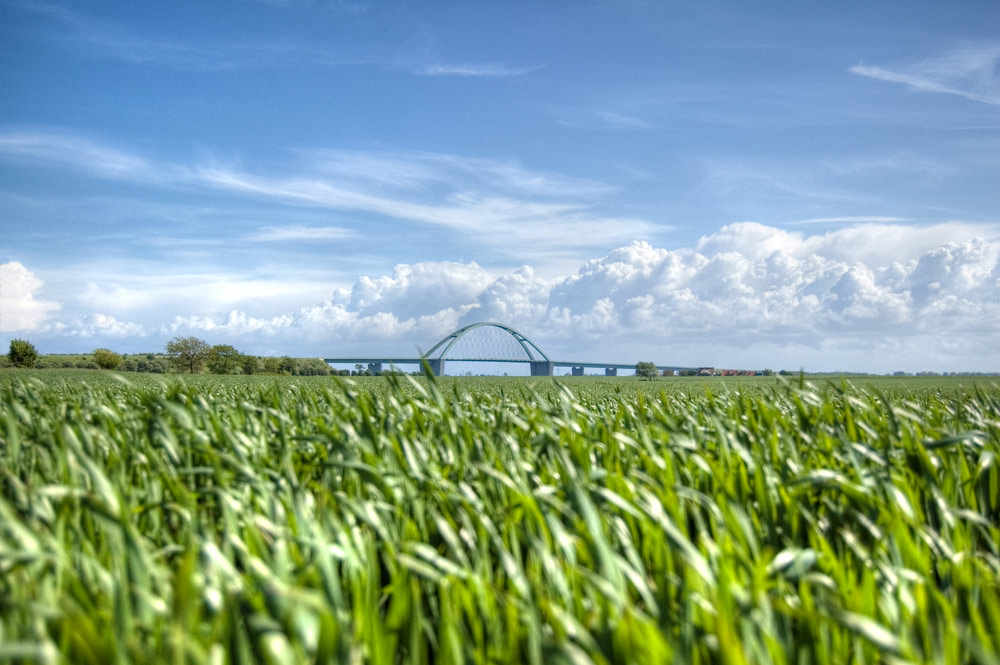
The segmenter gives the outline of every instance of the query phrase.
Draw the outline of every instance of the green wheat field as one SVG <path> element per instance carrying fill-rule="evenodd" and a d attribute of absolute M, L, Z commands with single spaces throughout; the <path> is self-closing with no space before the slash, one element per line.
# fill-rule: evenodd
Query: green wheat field
<path fill-rule="evenodd" d="M 327 377 L 168 377 L 54 370 L 0 372 L 0 662 L 29 663 L 780 663 L 996 663 L 1000 652 L 1000 387 L 969 378 L 913 380 L 746 379 L 577 380 L 378 378 L 341 382 Z"/>

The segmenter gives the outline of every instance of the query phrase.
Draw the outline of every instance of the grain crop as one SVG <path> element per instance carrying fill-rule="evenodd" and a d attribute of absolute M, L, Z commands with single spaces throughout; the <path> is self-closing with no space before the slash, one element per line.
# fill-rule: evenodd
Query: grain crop
<path fill-rule="evenodd" d="M 87 380 L 9 374 L 0 383 L 0 662 L 79 663 L 819 663 L 989 663 L 1000 659 L 1000 388 L 984 384 L 895 391 L 840 382 L 749 382 L 725 385 L 666 382 L 487 381 L 476 384 L 395 377 L 361 381 L 157 380 L 95 373 Z"/>

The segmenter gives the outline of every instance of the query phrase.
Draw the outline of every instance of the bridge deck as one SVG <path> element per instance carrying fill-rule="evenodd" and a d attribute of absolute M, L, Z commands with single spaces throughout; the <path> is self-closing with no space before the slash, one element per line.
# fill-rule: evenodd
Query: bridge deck
<path fill-rule="evenodd" d="M 551 362 L 554 367 L 579 367 L 604 369 L 608 368 L 621 369 L 635 369 L 636 363 L 609 363 L 582 361 L 549 361 L 539 360 L 533 361 L 525 359 L 518 360 L 481 358 L 445 358 L 446 363 L 469 362 L 525 363 L 536 362 Z M 417 357 L 342 357 L 338 358 L 324 358 L 323 361 L 329 364 L 357 364 L 380 363 L 386 365 L 420 365 L 424 359 Z M 678 371 L 699 369 L 694 367 L 687 367 L 656 364 L 657 369 Z"/>

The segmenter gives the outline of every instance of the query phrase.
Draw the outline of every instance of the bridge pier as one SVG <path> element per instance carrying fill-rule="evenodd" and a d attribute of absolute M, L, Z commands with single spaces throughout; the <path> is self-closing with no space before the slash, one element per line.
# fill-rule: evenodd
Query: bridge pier
<path fill-rule="evenodd" d="M 427 362 L 434 376 L 440 376 L 444 375 L 445 365 L 445 360 L 441 358 L 435 358 L 433 359 L 427 359 Z"/>
<path fill-rule="evenodd" d="M 618 374 L 618 368 L 614 367 L 608 367 L 606 368 L 605 369 L 605 376 L 617 376 Z"/>
<path fill-rule="evenodd" d="M 550 361 L 530 361 L 530 376 L 553 376 L 554 362 Z"/>
<path fill-rule="evenodd" d="M 379 375 L 382 371 L 382 362 L 368 362 L 368 370 L 374 375 Z"/>
<path fill-rule="evenodd" d="M 572 376 L 584 376 L 584 366 L 573 366 L 571 372 Z"/>

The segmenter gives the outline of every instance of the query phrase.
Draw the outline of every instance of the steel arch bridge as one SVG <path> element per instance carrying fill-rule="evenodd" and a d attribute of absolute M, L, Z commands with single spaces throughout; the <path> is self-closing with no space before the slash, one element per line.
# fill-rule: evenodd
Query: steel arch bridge
<path fill-rule="evenodd" d="M 373 374 L 380 373 L 385 365 L 392 366 L 427 363 L 434 374 L 439 376 L 444 374 L 446 360 L 457 362 L 498 362 L 529 363 L 531 376 L 552 376 L 555 367 L 573 367 L 573 375 L 582 375 L 585 368 L 603 368 L 606 375 L 617 375 L 618 369 L 634 369 L 636 364 L 568 361 L 554 361 L 524 334 L 507 325 L 496 322 L 477 322 L 458 329 L 446 336 L 419 357 L 394 357 L 384 356 L 324 358 L 324 362 L 331 364 L 366 364 Z M 658 369 L 686 370 L 696 368 L 665 365 L 657 365 Z"/>
<path fill-rule="evenodd" d="M 450 358 L 453 360 L 499 362 L 519 362 L 539 360 L 550 361 L 549 357 L 532 341 L 519 331 L 503 324 L 492 322 L 478 322 L 463 327 L 451 333 L 437 343 L 425 354 L 426 358 L 439 358 L 444 360 L 453 349 L 458 352 Z M 517 344 L 504 347 L 503 343 L 481 336 L 476 341 L 481 343 L 477 345 L 463 345 L 459 343 L 469 333 L 477 328 L 496 329 L 502 341 L 506 337 Z"/>

